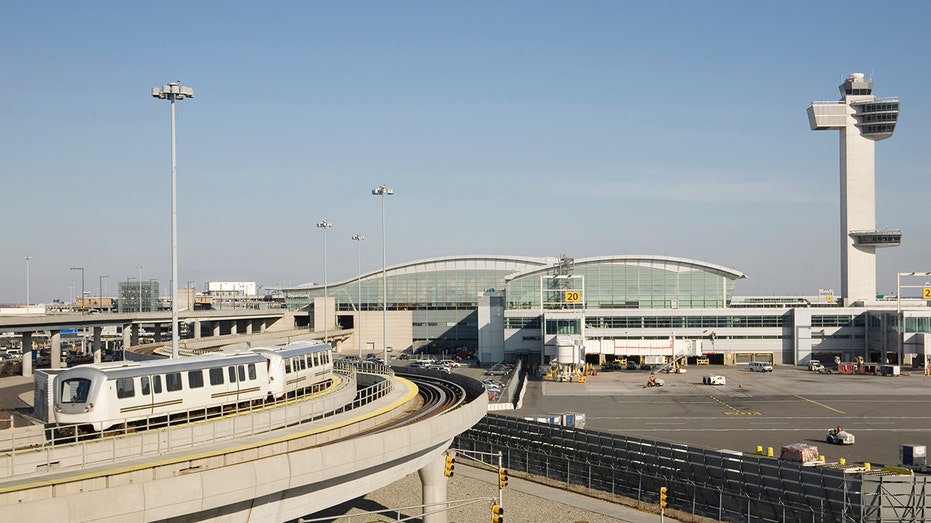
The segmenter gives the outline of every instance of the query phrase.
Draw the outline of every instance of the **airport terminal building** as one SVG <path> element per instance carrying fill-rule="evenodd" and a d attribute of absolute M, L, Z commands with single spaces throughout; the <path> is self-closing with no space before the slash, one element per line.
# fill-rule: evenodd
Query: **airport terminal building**
<path fill-rule="evenodd" d="M 288 309 L 305 311 L 318 332 L 325 316 L 332 329 L 351 329 L 353 338 L 338 342 L 339 351 L 350 354 L 363 348 L 381 351 L 386 343 L 395 350 L 414 349 L 452 350 L 468 346 L 483 362 L 512 361 L 521 355 L 544 364 L 558 353 L 558 345 L 572 344 L 589 364 L 619 358 L 671 358 L 683 354 L 721 365 L 738 365 L 758 361 L 804 366 L 812 358 L 824 361 L 853 361 L 860 356 L 867 361 L 923 366 L 931 323 L 931 312 L 926 301 L 892 299 L 871 301 L 847 308 L 829 292 L 810 297 L 734 297 L 736 283 L 747 276 L 735 269 L 695 260 L 663 256 L 616 255 L 577 259 L 471 255 L 428 259 L 392 266 L 373 271 L 344 282 L 283 289 Z M 324 303 L 329 303 L 329 314 L 323 314 Z M 387 290 L 387 308 L 381 297 Z"/>

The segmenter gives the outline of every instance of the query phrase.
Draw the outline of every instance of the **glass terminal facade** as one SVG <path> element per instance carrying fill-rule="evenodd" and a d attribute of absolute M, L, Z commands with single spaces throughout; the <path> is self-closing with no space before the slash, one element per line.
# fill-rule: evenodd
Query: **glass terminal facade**
<path fill-rule="evenodd" d="M 763 360 L 778 364 L 805 364 L 809 358 L 849 360 L 858 357 L 888 359 L 888 353 L 903 344 L 896 341 L 896 312 L 842 307 L 831 294 L 825 296 L 734 298 L 735 283 L 746 276 L 734 269 L 689 259 L 658 256 L 610 256 L 579 259 L 494 256 L 462 256 L 422 260 L 385 268 L 388 315 L 403 313 L 410 323 L 407 342 L 393 344 L 399 349 L 445 350 L 463 347 L 486 352 L 492 361 L 542 353 L 554 334 L 573 336 L 585 343 L 586 360 L 596 362 L 622 354 L 625 347 L 671 339 L 692 340 L 713 363 L 734 364 Z M 287 309 L 308 312 L 312 322 L 314 299 L 328 296 L 335 304 L 337 329 L 353 329 L 358 321 L 380 344 L 381 316 L 383 305 L 382 270 L 375 270 L 342 282 L 283 289 Z M 929 330 L 929 313 L 905 315 L 906 336 L 921 335 Z"/>

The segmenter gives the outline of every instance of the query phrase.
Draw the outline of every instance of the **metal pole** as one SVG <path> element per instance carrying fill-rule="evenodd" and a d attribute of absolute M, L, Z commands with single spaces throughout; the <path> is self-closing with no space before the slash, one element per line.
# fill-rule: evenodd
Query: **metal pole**
<path fill-rule="evenodd" d="M 901 306 L 901 277 L 903 273 L 897 273 L 897 313 L 896 317 L 897 327 L 896 331 L 897 333 L 897 352 L 898 364 L 902 365 L 902 353 L 904 333 L 903 316 Z M 885 362 L 885 358 L 882 357 L 881 364 Z"/>
<path fill-rule="evenodd" d="M 386 269 L 386 237 L 385 214 L 385 195 L 393 195 L 393 189 L 389 188 L 384 184 L 372 190 L 373 195 L 381 196 L 382 229 L 383 249 L 383 264 L 382 275 L 383 297 L 383 347 L 384 363 L 388 364 L 387 333 L 387 292 Z"/>
<path fill-rule="evenodd" d="M 317 228 L 322 228 L 324 232 L 324 288 L 325 292 L 324 301 L 324 323 L 325 331 L 324 342 L 327 342 L 328 338 L 328 294 L 327 271 L 327 247 L 326 234 L 328 228 L 332 227 L 332 223 L 328 222 L 326 219 L 317 224 Z"/>
<path fill-rule="evenodd" d="M 360 361 L 362 358 L 362 345 L 361 328 L 362 320 L 361 301 L 362 297 L 361 288 L 361 240 L 364 240 L 365 236 L 361 234 L 357 234 L 351 237 L 358 243 L 358 267 L 357 290 L 358 296 L 356 308 L 357 310 L 357 323 L 355 326 L 355 334 L 358 339 L 359 355 Z"/>
<path fill-rule="evenodd" d="M 98 299 L 98 307 L 100 307 L 102 312 L 103 305 L 102 304 L 102 289 L 103 279 L 108 277 L 108 275 L 100 275 L 99 278 Z"/>
<path fill-rule="evenodd" d="M 82 302 L 81 307 L 81 311 L 83 315 L 84 312 L 84 298 L 85 290 L 84 267 L 71 267 L 70 271 L 71 270 L 80 270 L 82 275 L 81 298 Z"/>
<path fill-rule="evenodd" d="M 30 298 L 30 280 L 29 263 L 32 258 L 29 254 L 25 256 L 26 268 L 26 305 L 27 313 L 29 312 Z"/>
<path fill-rule="evenodd" d="M 137 265 L 137 269 L 139 269 L 139 283 L 138 287 L 139 289 L 138 298 L 139 312 L 142 313 L 142 273 L 143 265 Z"/>
<path fill-rule="evenodd" d="M 382 190 L 381 201 L 381 219 L 382 223 L 383 255 L 382 285 L 383 287 L 383 361 L 386 365 L 388 361 L 387 342 L 387 292 L 386 269 L 386 241 L 385 210 L 385 194 Z"/>
<path fill-rule="evenodd" d="M 178 321 L 177 291 L 178 273 L 177 242 L 177 217 L 176 194 L 176 134 L 175 99 L 173 95 L 170 99 L 171 113 L 171 239 L 172 261 L 171 275 L 172 287 L 171 291 L 172 323 L 171 327 L 172 337 L 172 358 L 176 360 L 179 356 L 179 342 L 177 325 Z"/>
<path fill-rule="evenodd" d="M 178 320 L 178 298 L 177 294 L 178 270 L 177 247 L 176 158 L 176 129 L 175 100 L 193 96 L 193 88 L 181 86 L 180 82 L 171 82 L 160 88 L 152 88 L 152 96 L 161 99 L 167 98 L 170 102 L 171 118 L 171 245 L 172 255 L 171 294 L 172 322 L 172 358 L 178 358 L 179 333 L 177 328 Z"/>

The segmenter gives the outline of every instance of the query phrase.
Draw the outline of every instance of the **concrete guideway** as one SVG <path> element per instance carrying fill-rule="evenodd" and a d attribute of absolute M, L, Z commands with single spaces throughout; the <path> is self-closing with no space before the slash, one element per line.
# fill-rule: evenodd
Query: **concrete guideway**
<path fill-rule="evenodd" d="M 90 469 L 63 471 L 59 469 L 24 480 L 0 482 L 0 510 L 10 521 L 118 519 L 125 521 L 146 521 L 173 518 L 200 520 L 227 518 L 279 523 L 373 491 L 417 470 L 427 470 L 424 497 L 432 496 L 434 501 L 446 495 L 441 466 L 438 478 L 430 479 L 429 470 L 442 462 L 442 454 L 455 436 L 480 420 L 487 408 L 487 399 L 476 382 L 471 385 L 470 400 L 459 407 L 407 425 L 392 425 L 399 415 L 410 409 L 417 396 L 417 387 L 407 379 L 393 378 L 390 394 L 366 406 L 307 424 L 227 442 L 169 453 L 157 453 L 155 458 L 130 459 Z M 100 446 L 102 452 L 118 452 L 132 436 L 86 442 Z M 171 431 L 162 429 L 142 436 L 149 446 L 164 443 Z M 190 425 L 207 430 L 214 421 Z M 246 416 L 236 416 L 236 424 L 250 423 Z M 360 374 L 360 379 L 375 379 L 370 375 Z"/>

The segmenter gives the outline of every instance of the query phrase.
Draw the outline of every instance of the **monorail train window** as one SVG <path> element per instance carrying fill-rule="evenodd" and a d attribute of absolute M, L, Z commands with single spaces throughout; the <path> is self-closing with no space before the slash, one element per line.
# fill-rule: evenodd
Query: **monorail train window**
<path fill-rule="evenodd" d="M 223 369 L 218 367 L 209 369 L 209 374 L 210 384 L 214 386 L 218 385 L 222 385 L 224 383 L 223 376 Z"/>
<path fill-rule="evenodd" d="M 149 376 L 142 376 L 140 379 L 140 391 L 143 396 L 151 394 L 150 393 Z"/>
<path fill-rule="evenodd" d="M 116 383 L 117 397 L 121 399 L 124 398 L 130 398 L 135 395 L 134 388 L 133 378 L 117 378 Z"/>
<path fill-rule="evenodd" d="M 254 363 L 250 363 L 248 366 L 248 375 L 250 380 L 254 380 L 257 379 L 256 368 Z"/>
<path fill-rule="evenodd" d="M 292 372 L 292 367 L 290 358 L 285 361 L 285 373 L 289 373 L 288 374 Z"/>
<path fill-rule="evenodd" d="M 175 372 L 173 373 L 168 373 L 165 375 L 166 383 L 166 391 L 178 391 L 182 390 L 182 381 L 180 372 Z"/>
<path fill-rule="evenodd" d="M 241 382 L 246 380 L 246 378 L 245 367 L 242 365 L 238 365 L 238 373 L 239 381 Z"/>
<path fill-rule="evenodd" d="M 228 371 L 229 383 L 233 384 L 237 382 L 236 377 L 236 370 L 234 366 L 230 366 L 229 368 L 228 366 Z"/>
<path fill-rule="evenodd" d="M 162 392 L 162 384 L 161 375 L 152 375 L 153 391 L 156 395 L 157 394 Z"/>
<path fill-rule="evenodd" d="M 311 354 L 307 357 L 309 358 L 311 367 L 316 367 L 314 366 L 320 365 L 319 364 L 316 353 Z"/>
<path fill-rule="evenodd" d="M 90 389 L 91 381 L 85 378 L 73 378 L 64 381 L 61 385 L 61 403 L 85 403 Z"/>
<path fill-rule="evenodd" d="M 298 365 L 301 371 L 302 370 L 306 370 L 306 362 L 304 356 L 299 356 L 298 359 Z"/>
<path fill-rule="evenodd" d="M 199 369 L 188 371 L 188 376 L 189 388 L 202 388 L 204 385 L 203 371 Z"/>

